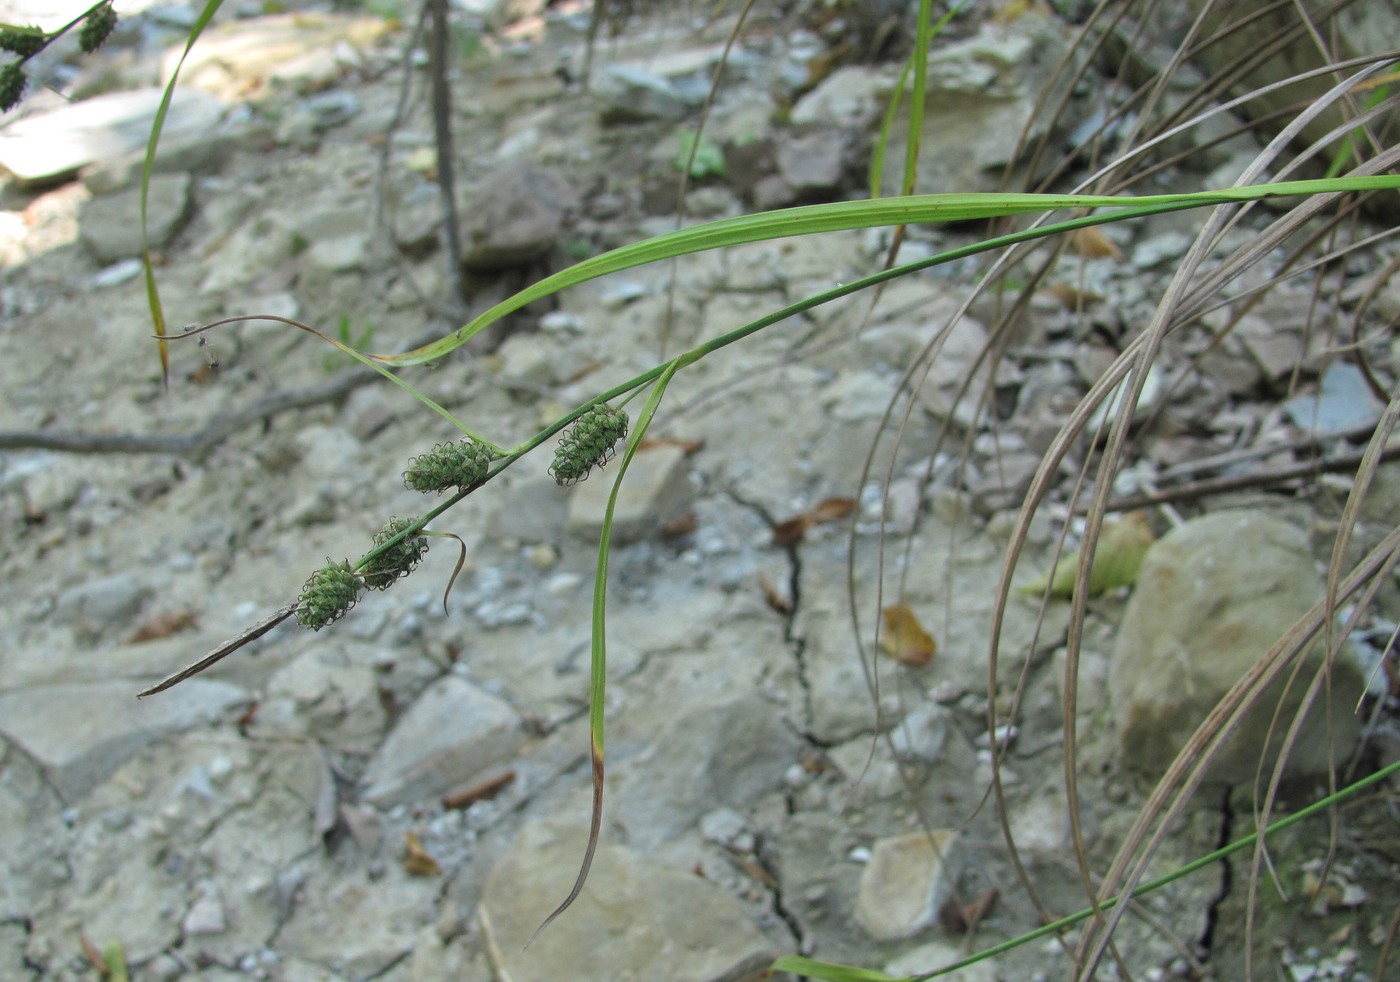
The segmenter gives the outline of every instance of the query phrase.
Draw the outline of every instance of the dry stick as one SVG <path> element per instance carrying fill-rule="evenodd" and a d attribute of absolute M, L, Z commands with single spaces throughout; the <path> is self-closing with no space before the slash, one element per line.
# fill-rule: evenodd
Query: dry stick
<path fill-rule="evenodd" d="M 455 196 L 454 151 L 451 130 L 451 94 L 447 69 L 449 28 L 447 20 L 447 0 L 428 0 L 432 22 L 429 34 L 429 49 L 432 96 L 432 111 L 437 158 L 437 173 L 446 229 L 449 275 L 456 297 L 464 301 L 467 295 L 462 270 L 462 253 Z"/>
<path fill-rule="evenodd" d="M 1158 491 L 1115 499 L 1107 505 L 1109 511 L 1127 511 L 1176 501 L 1187 500 L 1244 489 L 1264 487 L 1290 480 L 1357 469 L 1363 458 L 1365 452 L 1360 450 L 1317 461 L 1305 461 L 1291 466 L 1226 477 L 1205 479 Z M 1400 446 L 1391 446 L 1380 453 L 1380 462 L 1387 462 L 1400 457 Z M 1075 513 L 1083 513 L 1088 506 L 1076 506 Z"/>
<path fill-rule="evenodd" d="M 212 666 L 223 658 L 264 635 L 295 613 L 298 606 L 295 602 L 283 607 L 257 624 L 223 643 L 187 667 L 138 693 L 138 699 L 164 691 Z"/>
<path fill-rule="evenodd" d="M 220 413 L 200 430 L 181 435 L 104 434 L 44 431 L 0 431 L 0 450 L 29 449 L 45 449 L 63 452 L 98 454 L 141 453 L 161 453 L 177 455 L 194 455 L 209 450 L 241 428 L 282 411 L 303 408 L 340 399 L 355 389 L 379 377 L 373 370 L 357 368 L 345 371 L 327 383 L 306 389 L 276 391 L 238 410 Z"/>

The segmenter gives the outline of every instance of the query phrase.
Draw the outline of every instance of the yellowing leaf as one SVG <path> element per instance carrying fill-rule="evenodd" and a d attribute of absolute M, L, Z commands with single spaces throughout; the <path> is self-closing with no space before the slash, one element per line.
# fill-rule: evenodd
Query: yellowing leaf
<path fill-rule="evenodd" d="M 921 667 L 928 664 L 936 650 L 936 641 L 923 627 L 907 604 L 901 603 L 883 609 L 883 631 L 880 641 L 880 647 L 887 654 L 904 664 L 913 667 Z"/>
<path fill-rule="evenodd" d="M 1120 262 L 1123 258 L 1122 250 L 1099 228 L 1091 226 L 1076 230 L 1071 236 L 1072 247 L 1077 254 L 1087 259 L 1110 258 Z"/>
<path fill-rule="evenodd" d="M 441 869 L 438 863 L 427 851 L 418 835 L 411 831 L 405 832 L 406 852 L 403 862 L 405 871 L 412 876 L 434 876 L 441 875 Z"/>
<path fill-rule="evenodd" d="M 1131 513 L 1116 521 L 1106 521 L 1100 534 L 1089 580 L 1089 593 L 1095 595 L 1135 583 L 1145 556 L 1155 537 L 1146 514 L 1140 511 Z M 1030 595 L 1043 594 L 1048 584 L 1052 596 L 1066 598 L 1072 595 L 1080 564 L 1079 553 L 1076 549 L 1075 554 L 1062 557 L 1051 574 L 1044 574 L 1022 587 L 1020 592 Z"/>

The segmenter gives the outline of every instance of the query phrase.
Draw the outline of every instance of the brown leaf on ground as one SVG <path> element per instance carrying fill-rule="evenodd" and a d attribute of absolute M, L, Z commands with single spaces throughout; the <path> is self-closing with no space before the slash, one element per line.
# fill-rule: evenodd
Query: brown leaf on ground
<path fill-rule="evenodd" d="M 639 450 L 662 446 L 673 446 L 678 448 L 688 455 L 694 454 L 704 447 L 704 440 L 690 440 L 668 437 L 646 437 L 639 445 Z"/>
<path fill-rule="evenodd" d="M 776 523 L 772 528 L 772 543 L 776 546 L 789 546 L 801 541 L 810 522 L 804 515 Z"/>
<path fill-rule="evenodd" d="M 436 876 L 441 875 L 442 871 L 438 863 L 427 851 L 418 835 L 411 831 L 405 832 L 406 850 L 403 865 L 406 872 L 413 876 Z"/>
<path fill-rule="evenodd" d="M 766 577 L 760 576 L 760 586 L 764 594 L 765 600 L 770 609 L 786 617 L 792 613 L 792 604 L 790 598 L 785 595 L 776 584 Z"/>
<path fill-rule="evenodd" d="M 134 644 L 163 638 L 195 627 L 197 623 L 197 615 L 192 609 L 156 615 L 142 623 L 126 640 L 126 644 Z"/>
<path fill-rule="evenodd" d="M 1100 228 L 1091 226 L 1076 230 L 1071 236 L 1071 246 L 1078 255 L 1088 259 L 1109 258 L 1119 262 L 1124 258 L 1121 250 Z"/>
<path fill-rule="evenodd" d="M 1102 295 L 1064 283 L 1055 283 L 1046 287 L 1042 292 L 1052 297 L 1068 310 L 1078 310 L 1105 300 Z"/>
<path fill-rule="evenodd" d="M 464 809 L 479 801 L 493 799 L 516 779 L 516 773 L 512 768 L 504 772 L 486 780 L 460 790 L 451 792 L 443 797 L 443 807 L 450 809 Z"/>
<path fill-rule="evenodd" d="M 911 667 L 921 667 L 927 665 L 936 651 L 936 641 L 924 628 L 910 607 L 903 602 L 883 609 L 883 631 L 880 641 L 880 647 L 886 654 Z"/>
<path fill-rule="evenodd" d="M 857 505 L 855 499 L 846 497 L 834 497 L 823 500 L 812 508 L 789 519 L 776 523 L 772 528 L 774 546 L 789 546 L 801 541 L 807 529 L 816 525 L 837 521 L 851 514 Z"/>

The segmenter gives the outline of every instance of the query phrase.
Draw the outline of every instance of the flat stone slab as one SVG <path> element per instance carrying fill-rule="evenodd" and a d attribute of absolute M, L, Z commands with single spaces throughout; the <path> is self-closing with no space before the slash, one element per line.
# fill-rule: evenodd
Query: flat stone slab
<path fill-rule="evenodd" d="M 136 700 L 131 680 L 116 679 L 97 682 L 58 684 L 0 692 L 0 734 L 17 745 L 45 770 L 51 782 L 67 802 L 76 801 L 111 775 L 121 763 L 158 738 L 209 722 L 250 697 L 244 689 L 228 683 L 195 678 L 182 684 L 174 697 Z"/>
<path fill-rule="evenodd" d="M 488 769 L 509 761 L 526 738 L 516 712 L 502 699 L 455 676 L 447 676 L 431 685 L 403 716 L 368 767 L 364 779 L 366 800 L 384 807 L 428 799 L 475 778 Z"/>
<path fill-rule="evenodd" d="M 755 927 L 744 904 L 693 872 L 664 865 L 637 851 L 604 842 L 599 845 L 586 887 L 574 904 L 526 947 L 526 942 L 547 913 L 567 894 L 583 852 L 586 830 L 537 822 L 524 828 L 516 842 L 491 870 L 477 914 L 498 977 L 517 979 L 603 979 L 625 982 L 666 979 L 676 982 L 715 982 L 759 977 L 779 952 Z"/>
<path fill-rule="evenodd" d="M 57 180 L 93 163 L 121 157 L 144 149 L 163 93 L 160 86 L 99 96 L 47 113 L 30 116 L 0 130 L 0 166 L 9 171 L 23 185 Z M 224 104 L 214 96 L 198 90 L 180 89 L 173 98 L 160 136 L 163 145 L 185 142 L 211 130 L 223 115 Z"/>
<path fill-rule="evenodd" d="M 132 188 L 92 198 L 82 207 L 79 228 L 80 237 L 97 261 L 108 264 L 127 258 L 138 258 L 142 252 L 140 213 L 140 188 Z M 190 215 L 192 179 L 188 173 L 153 175 L 149 186 L 147 231 L 152 249 L 160 249 L 168 245 Z"/>

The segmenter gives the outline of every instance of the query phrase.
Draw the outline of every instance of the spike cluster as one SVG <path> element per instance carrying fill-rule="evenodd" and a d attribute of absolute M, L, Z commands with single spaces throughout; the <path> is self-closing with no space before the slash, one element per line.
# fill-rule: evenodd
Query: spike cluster
<path fill-rule="evenodd" d="M 18 104 L 27 84 L 27 78 L 18 62 L 12 62 L 0 67 L 0 112 L 6 112 Z"/>
<path fill-rule="evenodd" d="M 400 577 L 408 575 L 416 566 L 428 549 L 426 536 L 414 534 L 404 538 L 369 563 L 363 571 L 363 583 L 371 589 L 383 590 L 394 584 Z M 417 519 L 392 518 L 374 537 L 374 546 L 378 547 L 417 523 Z"/>
<path fill-rule="evenodd" d="M 564 435 L 556 451 L 548 473 L 563 487 L 585 479 L 593 466 L 602 466 L 612 459 L 615 452 L 615 444 L 627 435 L 629 420 L 625 411 L 599 403 L 586 411 Z"/>
<path fill-rule="evenodd" d="M 28 58 L 43 49 L 48 40 L 48 35 L 38 28 L 6 28 L 0 29 L 0 49 L 14 53 L 23 58 Z"/>
<path fill-rule="evenodd" d="M 338 564 L 328 561 L 328 565 L 312 574 L 305 584 L 297 602 L 295 612 L 298 622 L 303 626 L 317 631 L 338 619 L 351 609 L 358 600 L 363 584 L 355 574 L 348 561 Z"/>
<path fill-rule="evenodd" d="M 460 490 L 466 490 L 482 482 L 485 478 L 493 457 L 491 449 L 465 438 L 458 443 L 439 445 L 429 452 L 412 458 L 404 475 L 405 486 L 421 492 L 441 492 L 454 487 Z"/>
<path fill-rule="evenodd" d="M 111 35 L 119 17 L 109 1 L 91 10 L 84 19 L 79 35 L 79 45 L 83 53 L 92 53 L 102 46 Z"/>

